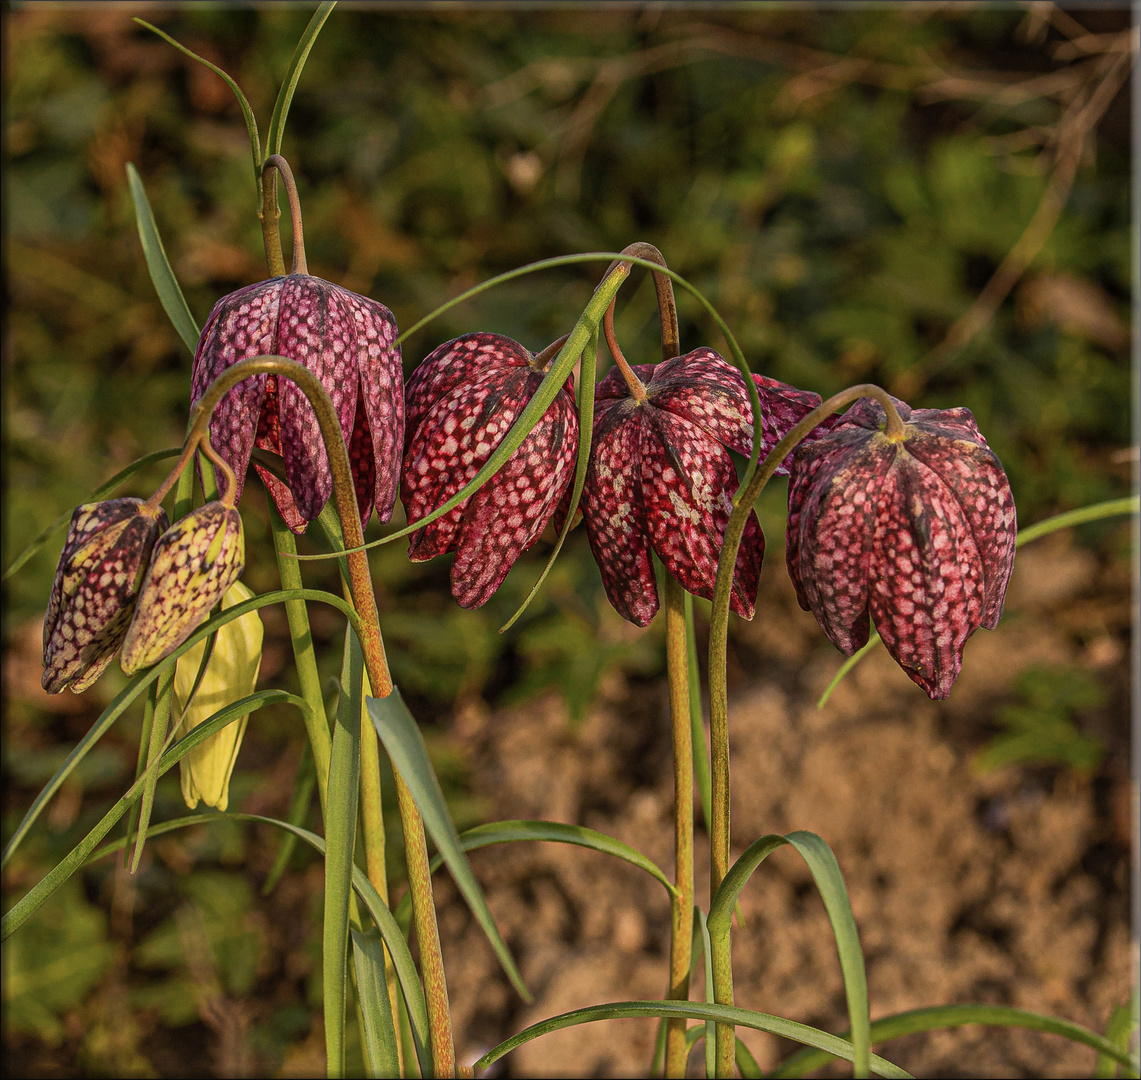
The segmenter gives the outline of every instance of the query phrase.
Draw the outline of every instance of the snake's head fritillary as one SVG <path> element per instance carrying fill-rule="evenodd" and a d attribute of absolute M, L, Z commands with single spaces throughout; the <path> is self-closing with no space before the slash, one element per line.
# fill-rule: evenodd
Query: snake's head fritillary
<path fill-rule="evenodd" d="M 863 398 L 826 435 L 797 451 L 792 460 L 787 527 L 787 563 L 802 608 L 812 611 L 828 638 L 849 656 L 868 641 L 870 616 L 896 663 L 934 699 L 946 698 L 960 670 L 965 642 L 979 626 L 994 629 L 1000 617 L 1015 550 L 1016 514 L 1012 491 L 1000 461 L 987 444 L 968 409 L 912 410 L 902 402 L 896 404 L 904 424 L 902 438 L 892 439 L 885 433 L 886 415 L 880 404 Z"/>
<path fill-rule="evenodd" d="M 192 380 L 192 403 L 197 401 L 215 378 L 239 360 L 263 354 L 280 355 L 303 364 L 319 378 L 334 403 L 350 455 L 362 525 L 366 524 L 374 508 L 382 522 L 390 518 L 397 492 L 403 428 L 403 379 L 395 318 L 386 306 L 308 274 L 290 274 L 245 287 L 219 300 L 207 320 L 195 353 Z M 256 375 L 239 383 L 221 400 L 210 421 L 210 440 L 236 473 L 239 498 L 254 445 L 283 456 L 287 483 L 261 466 L 255 466 L 292 531 L 301 532 L 320 513 L 332 491 L 332 477 L 314 410 L 296 384 L 273 375 Z"/>
<path fill-rule="evenodd" d="M 407 383 L 407 434 L 400 494 L 410 523 L 426 516 L 470 482 L 505 436 L 545 377 L 544 362 L 516 341 L 494 333 L 471 333 L 439 346 L 415 371 Z M 408 558 L 417 562 L 455 551 L 451 575 L 453 597 L 465 608 L 480 607 L 499 588 L 513 564 L 540 537 L 573 475 L 578 443 L 578 417 L 569 378 L 526 439 L 487 485 L 446 514 L 411 535 Z"/>
<path fill-rule="evenodd" d="M 122 498 L 80 506 L 74 511 L 56 573 L 43 628 L 43 688 L 50 693 L 58 693 L 68 686 L 77 693 L 94 683 L 114 658 L 127 632 L 156 537 L 167 527 L 167 518 L 160 506 L 151 511 L 139 498 Z"/>

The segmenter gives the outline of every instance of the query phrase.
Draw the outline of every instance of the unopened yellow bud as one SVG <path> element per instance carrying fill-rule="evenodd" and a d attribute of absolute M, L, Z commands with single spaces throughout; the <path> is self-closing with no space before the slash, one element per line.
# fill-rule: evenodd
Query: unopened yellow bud
<path fill-rule="evenodd" d="M 214 647 L 196 692 L 194 686 L 205 651 L 206 641 L 199 642 L 178 660 L 174 680 L 172 708 L 179 735 L 184 735 L 233 702 L 252 693 L 256 687 L 262 654 L 263 625 L 255 609 L 223 626 L 217 632 Z M 227 809 L 229 783 L 248 719 L 245 715 L 198 746 L 179 762 L 184 802 L 193 810 L 201 800 L 223 812 Z M 223 611 L 253 596 L 252 590 L 237 581 L 225 593 L 221 606 Z"/>

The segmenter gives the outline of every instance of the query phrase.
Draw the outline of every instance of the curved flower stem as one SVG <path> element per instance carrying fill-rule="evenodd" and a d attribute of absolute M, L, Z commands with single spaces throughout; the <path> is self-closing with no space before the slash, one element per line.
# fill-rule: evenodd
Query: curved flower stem
<path fill-rule="evenodd" d="M 693 844 L 693 757 L 689 686 L 689 663 L 686 639 L 685 593 L 681 584 L 666 570 L 664 577 L 667 663 L 674 762 L 675 799 L 675 883 L 677 891 L 671 898 L 671 926 L 668 1000 L 688 1000 L 692 949 L 694 888 Z M 686 1021 L 683 1017 L 667 1021 L 665 1072 L 666 1077 L 685 1077 L 688 1052 L 685 1035 Z"/>
<path fill-rule="evenodd" d="M 613 320 L 616 297 L 610 301 L 603 318 L 603 329 L 606 342 L 611 355 L 624 378 L 632 398 L 639 404 L 644 403 L 647 398 L 645 386 L 629 365 L 616 339 Z"/>
<path fill-rule="evenodd" d="M 709 660 L 712 803 L 710 896 L 714 896 L 729 868 L 730 846 L 730 772 L 726 670 L 728 621 L 731 586 L 742 536 L 752 507 L 777 468 L 793 449 L 831 414 L 863 397 L 872 397 L 882 405 L 887 415 L 885 434 L 895 442 L 903 437 L 903 425 L 891 396 L 875 384 L 860 384 L 835 394 L 803 418 L 779 442 L 734 499 L 734 507 L 727 524 L 718 565 L 710 625 Z M 710 935 L 715 1001 L 720 1004 L 733 1004 L 729 925 L 721 933 Z M 716 1030 L 716 1076 L 732 1077 L 736 1042 L 732 1026 L 719 1024 Z"/>
<path fill-rule="evenodd" d="M 278 224 L 280 215 L 277 199 L 277 172 L 273 170 L 265 170 L 263 164 L 263 171 L 259 172 L 258 183 L 261 196 L 261 204 L 257 213 L 262 229 L 269 278 L 284 276 L 286 274 Z"/>
<path fill-rule="evenodd" d="M 225 394 L 239 382 L 254 375 L 273 374 L 292 379 L 307 396 L 316 413 L 328 455 L 337 507 L 344 533 L 351 594 L 361 624 L 360 639 L 369 683 L 375 696 L 386 697 L 394 690 L 386 659 L 366 552 L 362 551 L 363 538 L 349 458 L 335 408 L 317 377 L 300 363 L 278 356 L 267 355 L 242 360 L 226 370 L 210 385 L 197 404 L 192 418 L 191 437 L 205 430 L 213 410 Z M 394 775 L 405 842 L 408 875 L 427 1002 L 433 1066 L 437 1076 L 454 1077 L 455 1060 L 447 993 L 434 905 L 423 821 L 408 787 L 398 772 Z M 365 813 L 365 844 L 374 847 L 368 833 L 384 826 Z M 373 728 L 362 719 L 362 768 L 365 760 L 363 748 Z"/>
<path fill-rule="evenodd" d="M 290 167 L 284 157 L 278 154 L 272 154 L 266 158 L 263 168 L 263 182 L 266 188 L 270 187 L 266 174 L 272 169 L 276 169 L 281 175 L 286 190 L 290 208 L 293 242 L 291 274 L 308 274 L 304 243 L 302 217 L 299 197 L 295 180 Z M 282 257 L 282 272 L 284 272 L 284 263 Z M 280 252 L 280 239 L 278 245 Z"/>

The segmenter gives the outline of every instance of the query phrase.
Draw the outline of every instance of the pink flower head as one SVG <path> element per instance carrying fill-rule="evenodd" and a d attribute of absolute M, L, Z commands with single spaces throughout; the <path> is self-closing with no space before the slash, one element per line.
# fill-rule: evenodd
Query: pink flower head
<path fill-rule="evenodd" d="M 1011 488 L 999 460 L 989 448 L 968 409 L 918 410 L 896 403 L 905 428 L 902 440 L 894 441 L 885 434 L 886 415 L 880 403 L 862 398 L 829 433 L 796 451 L 792 461 L 787 528 L 787 564 L 802 608 L 812 611 L 828 638 L 848 656 L 868 642 L 870 615 L 894 660 L 934 699 L 946 698 L 960 670 L 964 643 L 980 625 L 994 630 L 1000 617 L 1015 551 L 1016 515 Z"/>
<path fill-rule="evenodd" d="M 645 385 L 646 400 L 636 401 L 617 367 L 611 370 L 597 387 L 593 446 L 583 494 L 583 518 L 609 600 L 624 619 L 646 627 L 660 606 L 650 551 L 654 551 L 670 573 L 692 594 L 711 599 L 719 555 L 738 480 L 729 450 L 748 455 L 753 443 L 752 411 L 741 374 L 713 350 L 702 348 L 659 364 L 632 368 Z M 762 459 L 794 424 L 821 402 L 818 396 L 754 374 L 762 406 Z M 765 542 L 755 513 L 750 513 L 737 558 L 730 601 L 733 611 L 748 619 L 753 615 Z"/>
<path fill-rule="evenodd" d="M 410 523 L 426 516 L 470 482 L 507 433 L 544 378 L 544 370 L 526 348 L 511 339 L 492 333 L 470 333 L 438 347 L 415 371 L 407 383 L 407 432 L 400 494 Z M 463 607 L 480 607 L 499 588 L 513 564 L 541 535 L 573 475 L 578 441 L 578 422 L 572 384 L 569 378 L 530 434 L 502 468 L 484 487 L 440 518 L 412 534 L 408 558 L 417 562 L 453 551 L 457 552 L 451 571 L 452 594 Z"/>
<path fill-rule="evenodd" d="M 215 378 L 239 360 L 263 354 L 279 355 L 302 363 L 319 378 L 334 402 L 351 458 L 362 525 L 367 523 L 374 507 L 381 521 L 389 520 L 396 497 L 403 430 L 403 379 L 395 319 L 384 305 L 307 274 L 291 274 L 248 286 L 221 299 L 212 310 L 198 343 L 193 366 L 192 403 L 197 401 Z M 283 456 L 288 484 L 264 468 L 255 465 L 288 526 L 298 534 L 320 513 L 332 491 L 332 479 L 315 412 L 300 389 L 289 380 L 263 374 L 242 381 L 225 395 L 209 423 L 211 442 L 235 472 L 239 498 L 254 445 Z"/>

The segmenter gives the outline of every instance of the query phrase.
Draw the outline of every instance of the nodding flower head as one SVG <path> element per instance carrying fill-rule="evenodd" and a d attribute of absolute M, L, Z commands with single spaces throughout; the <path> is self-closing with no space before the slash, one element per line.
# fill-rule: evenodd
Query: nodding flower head
<path fill-rule="evenodd" d="M 430 513 L 470 482 L 505 436 L 544 378 L 548 349 L 537 357 L 519 343 L 497 334 L 473 332 L 446 343 L 430 354 L 407 381 L 407 427 L 401 496 L 410 524 Z M 453 595 L 463 607 L 482 606 L 499 587 L 514 563 L 536 540 L 550 520 L 573 475 L 578 439 L 578 418 L 569 378 L 530 434 L 487 485 L 441 517 L 411 535 L 409 559 L 419 561 L 456 551 L 451 577 Z"/>
<path fill-rule="evenodd" d="M 896 663 L 934 699 L 946 698 L 960 670 L 964 643 L 979 626 L 994 629 L 1000 617 L 1015 551 L 1016 513 L 1010 485 L 999 461 L 979 431 L 969 409 L 915 410 L 898 401 L 904 431 L 898 440 L 885 434 L 886 414 L 879 403 L 863 398 L 825 436 L 795 452 L 792 462 L 787 525 L 787 563 L 802 608 L 812 611 L 828 638 L 848 656 L 868 642 L 870 616 Z"/>
<path fill-rule="evenodd" d="M 57 569 L 43 626 L 43 688 L 57 694 L 67 686 L 79 693 L 97 680 L 119 650 L 128 629 L 143 578 L 157 537 L 168 526 L 165 512 L 158 506 L 151 508 L 138 498 L 123 498 L 80 506 L 74 511 Z"/>
<path fill-rule="evenodd" d="M 738 480 L 729 450 L 748 455 L 753 443 L 752 411 L 741 373 L 711 349 L 702 348 L 656 365 L 639 365 L 631 369 L 645 386 L 636 398 L 618 368 L 612 369 L 597 387 L 593 443 L 581 507 L 586 529 L 610 601 L 623 618 L 646 627 L 659 607 L 651 551 L 689 593 L 711 599 L 718 560 Z M 818 396 L 754 374 L 762 409 L 762 459 L 794 424 L 821 402 Z M 733 611 L 747 619 L 753 616 L 765 541 L 755 514 L 750 512 L 735 565 L 730 602 Z"/>
<path fill-rule="evenodd" d="M 127 676 L 158 662 L 180 646 L 239 577 L 244 567 L 244 541 L 241 517 L 237 510 L 220 502 L 210 502 L 181 519 L 158 539 L 123 646 L 120 665 Z"/>
<path fill-rule="evenodd" d="M 192 404 L 218 375 L 240 360 L 263 354 L 276 354 L 302 363 L 320 379 L 335 405 L 351 461 L 363 526 L 375 508 L 380 521 L 388 521 L 396 498 L 403 431 L 403 379 L 395 318 L 384 305 L 306 273 L 292 273 L 243 288 L 219 300 L 208 318 L 195 353 L 192 380 Z M 287 483 L 260 465 L 255 466 L 289 527 L 299 533 L 320 513 L 332 491 L 332 478 L 315 411 L 301 391 L 291 380 L 264 374 L 245 379 L 230 390 L 216 408 L 210 422 L 210 440 L 236 473 L 239 497 L 254 445 L 283 456 Z"/>

